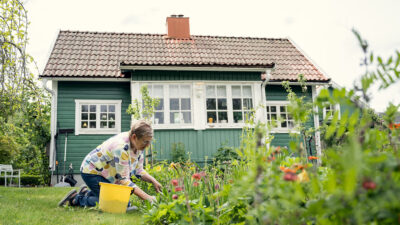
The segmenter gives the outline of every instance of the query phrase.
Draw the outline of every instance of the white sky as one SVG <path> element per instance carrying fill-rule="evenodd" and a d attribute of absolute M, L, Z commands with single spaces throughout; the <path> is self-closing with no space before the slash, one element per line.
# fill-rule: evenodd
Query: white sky
<path fill-rule="evenodd" d="M 166 32 L 165 19 L 172 14 L 183 14 L 190 17 L 190 24 L 191 34 L 203 35 L 265 37 L 289 37 L 329 76 L 337 83 L 346 87 L 351 87 L 353 82 L 363 71 L 359 65 L 362 54 L 355 37 L 350 30 L 355 27 L 369 43 L 374 53 L 386 57 L 394 53 L 396 49 L 400 51 L 400 0 L 289 0 L 249 0 L 245 1 L 225 0 L 203 0 L 199 1 L 185 0 L 145 0 L 141 1 L 127 0 L 25 0 L 29 19 L 31 23 L 28 32 L 30 40 L 28 51 L 37 61 L 41 73 L 44 67 L 59 30 L 99 31 L 141 33 L 155 33 L 162 34 Z M 378 111 L 383 111 L 390 101 L 400 104 L 400 81 L 388 91 L 375 93 L 371 106 Z"/>

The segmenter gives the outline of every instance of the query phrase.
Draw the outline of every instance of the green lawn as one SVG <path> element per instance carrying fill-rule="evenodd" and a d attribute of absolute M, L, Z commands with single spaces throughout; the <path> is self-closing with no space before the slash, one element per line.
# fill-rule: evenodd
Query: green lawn
<path fill-rule="evenodd" d="M 139 212 L 119 215 L 117 214 L 103 213 L 97 210 L 88 208 L 87 209 L 74 207 L 58 207 L 57 205 L 59 201 L 71 188 L 56 188 L 52 187 L 40 188 L 12 188 L 2 186 L 0 189 L 0 225 L 17 224 L 27 224 L 31 225 L 36 224 L 80 224 L 131 224 L 140 224 L 141 220 L 141 216 Z"/>

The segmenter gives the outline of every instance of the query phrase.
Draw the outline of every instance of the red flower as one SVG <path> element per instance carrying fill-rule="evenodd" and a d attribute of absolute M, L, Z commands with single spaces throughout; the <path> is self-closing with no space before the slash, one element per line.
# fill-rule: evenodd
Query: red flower
<path fill-rule="evenodd" d="M 193 178 L 197 180 L 200 180 L 201 178 L 201 174 L 200 173 L 196 173 L 192 175 L 192 179 Z"/>
<path fill-rule="evenodd" d="M 183 190 L 183 188 L 181 187 L 175 187 L 175 192 L 178 192 Z"/>
<path fill-rule="evenodd" d="M 362 185 L 364 189 L 369 190 L 374 190 L 376 187 L 377 186 L 375 182 L 368 180 L 366 181 L 364 181 Z"/>
<path fill-rule="evenodd" d="M 171 179 L 171 184 L 174 186 L 178 186 L 178 180 L 174 179 L 172 181 Z"/>
<path fill-rule="evenodd" d="M 284 177 L 282 178 L 287 181 L 293 181 L 297 180 L 298 177 L 297 176 L 295 173 L 287 172 L 289 173 L 285 173 Z"/>
<path fill-rule="evenodd" d="M 193 182 L 193 186 L 195 187 L 199 186 L 199 183 L 197 182 Z"/>
<path fill-rule="evenodd" d="M 319 158 L 317 157 L 313 156 L 309 156 L 308 159 L 311 160 L 315 160 Z"/>
<path fill-rule="evenodd" d="M 174 199 L 178 199 L 178 195 L 174 194 L 173 194 L 172 198 Z"/>

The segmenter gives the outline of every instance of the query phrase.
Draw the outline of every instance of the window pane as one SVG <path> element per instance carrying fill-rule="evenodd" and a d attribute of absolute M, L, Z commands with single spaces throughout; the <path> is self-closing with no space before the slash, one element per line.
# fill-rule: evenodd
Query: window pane
<path fill-rule="evenodd" d="M 109 106 L 108 110 L 109 109 L 108 111 L 111 112 L 115 112 L 115 105 L 109 105 L 108 108 Z"/>
<path fill-rule="evenodd" d="M 267 118 L 268 122 L 270 119 L 270 115 L 271 114 L 267 113 Z"/>
<path fill-rule="evenodd" d="M 90 128 L 96 128 L 96 122 L 90 122 L 89 125 L 90 123 Z"/>
<path fill-rule="evenodd" d="M 159 99 L 159 104 L 158 104 L 156 108 L 155 106 L 155 110 L 164 110 L 164 99 Z"/>
<path fill-rule="evenodd" d="M 177 97 L 181 96 L 179 94 L 179 85 L 169 85 L 170 98 L 171 97 Z"/>
<path fill-rule="evenodd" d="M 81 120 L 88 120 L 88 113 L 82 113 L 81 118 Z"/>
<path fill-rule="evenodd" d="M 291 114 L 287 114 L 289 120 L 292 120 L 293 118 Z"/>
<path fill-rule="evenodd" d="M 218 122 L 221 123 L 227 123 L 228 119 L 227 112 L 218 112 Z"/>
<path fill-rule="evenodd" d="M 206 86 L 206 97 L 214 97 L 216 96 L 215 91 L 215 86 L 211 86 L 210 85 Z"/>
<path fill-rule="evenodd" d="M 241 95 L 241 87 L 239 86 L 232 86 L 232 97 L 239 98 L 243 97 Z"/>
<path fill-rule="evenodd" d="M 234 122 L 237 123 L 242 123 L 243 121 L 242 112 L 233 112 Z"/>
<path fill-rule="evenodd" d="M 82 121 L 81 124 L 81 128 L 87 128 L 88 126 L 88 122 L 86 121 Z"/>
<path fill-rule="evenodd" d="M 188 85 L 181 85 L 180 94 L 181 97 L 190 97 L 190 86 Z"/>
<path fill-rule="evenodd" d="M 162 112 L 155 112 L 154 119 L 154 123 L 157 124 L 164 124 L 164 113 Z"/>
<path fill-rule="evenodd" d="M 227 108 L 227 99 L 218 99 L 218 109 L 221 110 L 226 110 Z"/>
<path fill-rule="evenodd" d="M 288 127 L 287 126 L 287 122 L 285 121 L 281 123 L 281 127 L 284 128 Z"/>
<path fill-rule="evenodd" d="M 107 128 L 107 122 L 106 121 L 102 121 L 101 123 L 100 121 L 100 128 Z"/>
<path fill-rule="evenodd" d="M 208 99 L 206 100 L 207 110 L 211 110 L 216 109 L 216 99 Z"/>
<path fill-rule="evenodd" d="M 174 124 L 179 123 L 181 122 L 181 114 L 178 112 L 171 112 L 170 115 L 170 122 L 172 123 L 176 123 Z"/>
<path fill-rule="evenodd" d="M 179 98 L 173 98 L 175 99 L 170 99 L 170 110 L 179 110 Z"/>
<path fill-rule="evenodd" d="M 270 106 L 271 112 L 276 112 L 276 106 Z"/>
<path fill-rule="evenodd" d="M 181 110 L 189 110 L 191 109 L 190 102 L 190 98 L 184 98 L 186 99 L 181 99 Z"/>
<path fill-rule="evenodd" d="M 245 111 L 244 114 L 244 120 L 249 120 L 251 115 L 251 111 Z"/>
<path fill-rule="evenodd" d="M 234 99 L 232 100 L 233 106 L 233 110 L 240 110 L 242 109 L 241 100 L 242 99 Z"/>
<path fill-rule="evenodd" d="M 289 128 L 293 128 L 294 126 L 294 122 L 292 121 L 288 121 L 288 126 Z"/>
<path fill-rule="evenodd" d="M 115 122 L 114 121 L 110 121 L 109 124 L 109 128 L 115 128 Z"/>
<path fill-rule="evenodd" d="M 215 123 L 216 121 L 216 112 L 207 112 L 207 122 L 210 123 Z"/>
<path fill-rule="evenodd" d="M 100 115 L 100 119 L 103 120 L 107 120 L 107 113 L 101 113 Z"/>
<path fill-rule="evenodd" d="M 142 87 L 146 86 L 149 94 L 151 97 L 153 94 L 153 90 L 152 85 L 151 85 L 144 84 L 140 86 Z"/>
<path fill-rule="evenodd" d="M 248 109 L 246 110 L 251 109 L 253 108 L 252 103 L 252 99 L 243 99 L 243 108 L 244 110 Z"/>
<path fill-rule="evenodd" d="M 267 112 L 270 112 L 270 106 L 267 106 Z"/>
<path fill-rule="evenodd" d="M 153 88 L 152 97 L 156 98 L 160 98 L 164 96 L 163 89 L 163 85 L 154 85 Z"/>
<path fill-rule="evenodd" d="M 226 97 L 226 86 L 217 86 L 217 97 Z"/>
<path fill-rule="evenodd" d="M 90 105 L 90 112 L 96 112 L 96 105 Z"/>
<path fill-rule="evenodd" d="M 281 120 L 286 120 L 286 114 L 285 113 L 282 113 L 280 114 Z"/>
<path fill-rule="evenodd" d="M 101 105 L 100 108 L 101 111 L 99 112 L 107 112 L 107 105 Z"/>
<path fill-rule="evenodd" d="M 183 117 L 184 123 L 191 123 L 191 112 L 183 112 L 182 115 L 183 113 Z"/>
<path fill-rule="evenodd" d="M 251 86 L 243 86 L 243 97 L 248 98 L 252 98 L 252 95 Z"/>
<path fill-rule="evenodd" d="M 88 105 L 82 105 L 81 107 L 81 111 L 84 112 L 88 112 Z"/>
<path fill-rule="evenodd" d="M 96 120 L 96 114 L 94 113 L 90 113 L 90 120 Z"/>
<path fill-rule="evenodd" d="M 280 112 L 286 112 L 286 107 L 284 106 L 280 106 Z"/>
<path fill-rule="evenodd" d="M 108 116 L 108 120 L 113 121 L 115 120 L 115 114 L 113 113 L 109 113 Z"/>

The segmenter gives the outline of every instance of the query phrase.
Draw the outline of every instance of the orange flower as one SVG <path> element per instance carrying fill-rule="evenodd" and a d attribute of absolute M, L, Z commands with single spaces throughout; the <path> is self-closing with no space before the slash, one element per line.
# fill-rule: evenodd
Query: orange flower
<path fill-rule="evenodd" d="M 175 187 L 175 192 L 178 192 L 183 190 L 183 188 L 181 187 Z"/>
<path fill-rule="evenodd" d="M 295 173 L 298 171 L 295 169 L 291 169 L 286 167 L 280 166 L 280 170 L 284 172 L 285 173 Z"/>
<path fill-rule="evenodd" d="M 171 179 L 171 184 L 174 186 L 178 186 L 178 180 L 174 179 L 172 181 Z"/>
<path fill-rule="evenodd" d="M 317 160 L 319 158 L 314 156 L 309 156 L 308 159 L 311 160 Z"/>
<path fill-rule="evenodd" d="M 197 180 L 200 180 L 201 178 L 201 174 L 197 173 L 196 173 L 192 175 L 192 179 L 193 178 Z"/>

